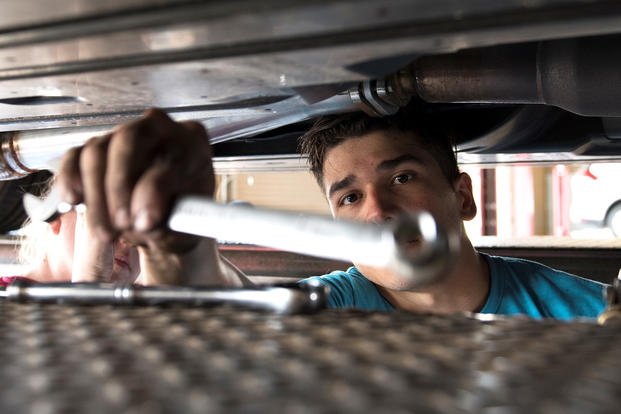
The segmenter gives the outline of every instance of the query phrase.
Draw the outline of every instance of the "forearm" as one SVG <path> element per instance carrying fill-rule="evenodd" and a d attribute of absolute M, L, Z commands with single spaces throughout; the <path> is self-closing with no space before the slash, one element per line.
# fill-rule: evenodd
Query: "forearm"
<path fill-rule="evenodd" d="M 76 213 L 76 222 L 74 232 L 74 247 L 71 278 L 72 282 L 108 282 L 112 271 L 113 257 L 113 249 L 111 243 L 102 242 L 95 235 L 92 228 L 88 226 L 85 217 L 83 213 Z"/>
<path fill-rule="evenodd" d="M 252 285 L 251 281 L 238 269 L 220 255 L 217 248 L 217 244 L 213 239 L 203 238 L 191 250 L 179 252 L 174 252 L 140 247 L 141 282 L 146 285 L 206 285 L 238 287 Z"/>

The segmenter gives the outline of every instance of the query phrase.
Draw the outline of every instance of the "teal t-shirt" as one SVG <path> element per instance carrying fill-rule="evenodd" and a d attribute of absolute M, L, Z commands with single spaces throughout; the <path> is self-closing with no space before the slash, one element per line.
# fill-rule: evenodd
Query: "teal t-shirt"
<path fill-rule="evenodd" d="M 552 318 L 564 320 L 580 317 L 596 317 L 606 308 L 603 292 L 606 285 L 553 269 L 539 263 L 521 259 L 493 256 L 480 253 L 486 259 L 490 269 L 490 291 L 486 302 L 480 313 L 511 315 L 523 314 L 535 318 Z M 334 308 L 353 308 L 380 311 L 391 311 L 395 309 L 382 295 L 373 283 L 366 279 L 354 266 L 345 271 L 336 271 L 326 275 L 308 278 L 304 280 L 315 280 L 329 287 L 328 306 Z"/>

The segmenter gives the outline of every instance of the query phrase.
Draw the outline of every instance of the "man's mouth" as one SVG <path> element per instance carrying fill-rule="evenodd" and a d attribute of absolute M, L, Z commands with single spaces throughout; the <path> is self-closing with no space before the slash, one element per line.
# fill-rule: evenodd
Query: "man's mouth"
<path fill-rule="evenodd" d="M 420 238 L 416 238 L 403 242 L 404 246 L 417 246 L 421 244 L 422 243 L 422 239 Z"/>
<path fill-rule="evenodd" d="M 114 260 L 114 264 L 118 266 L 118 267 L 125 268 L 129 269 L 129 262 L 124 259 L 119 257 L 115 257 Z"/>
<path fill-rule="evenodd" d="M 423 244 L 422 240 L 419 238 L 415 238 L 417 239 L 414 239 L 402 242 L 400 244 L 401 247 L 404 251 L 413 253 L 417 251 L 418 250 L 420 250 Z"/>

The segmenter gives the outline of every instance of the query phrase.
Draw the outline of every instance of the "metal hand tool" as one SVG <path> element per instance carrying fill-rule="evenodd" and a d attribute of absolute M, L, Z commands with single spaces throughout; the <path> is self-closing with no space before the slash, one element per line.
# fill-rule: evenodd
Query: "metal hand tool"
<path fill-rule="evenodd" d="M 23 206 L 30 219 L 35 222 L 50 222 L 54 220 L 60 215 L 68 212 L 74 210 L 78 212 L 85 212 L 86 206 L 82 204 L 73 205 L 62 201 L 59 193 L 56 187 L 52 186 L 51 190 L 43 199 L 29 193 L 24 193 L 23 198 Z"/>
<path fill-rule="evenodd" d="M 0 290 L 0 298 L 17 301 L 57 302 L 73 304 L 86 304 L 149 305 L 180 304 L 202 306 L 229 305 L 239 307 L 256 309 L 285 314 L 302 313 L 311 313 L 325 308 L 327 289 L 323 285 L 309 283 L 235 288 L 209 287 L 189 287 L 169 286 L 159 287 L 124 284 L 94 283 L 38 283 L 15 279 L 5 290 Z"/>
<path fill-rule="evenodd" d="M 383 224 L 373 224 L 354 221 L 335 220 L 327 216 L 294 213 L 242 205 L 222 205 L 207 197 L 190 196 L 181 198 L 175 205 L 168 220 L 168 227 L 175 231 L 212 238 L 225 241 L 260 245 L 298 253 L 391 269 L 402 278 L 400 285 L 408 289 L 422 287 L 443 277 L 453 263 L 459 248 L 459 242 L 456 234 L 448 234 L 438 227 L 432 216 L 427 212 L 412 213 Z M 24 203 L 26 211 L 33 220 L 48 221 L 58 214 L 74 207 L 62 202 L 53 188 L 47 199 L 40 199 L 32 195 L 25 196 Z"/>

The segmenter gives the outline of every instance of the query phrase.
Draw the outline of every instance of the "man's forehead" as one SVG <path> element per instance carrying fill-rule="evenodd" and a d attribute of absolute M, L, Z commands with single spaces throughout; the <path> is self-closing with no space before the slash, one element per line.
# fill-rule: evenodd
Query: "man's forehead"
<path fill-rule="evenodd" d="M 430 155 L 422 146 L 418 140 L 412 137 L 403 135 L 399 136 L 371 133 L 360 137 L 350 138 L 327 151 L 324 159 L 323 172 L 323 186 L 326 191 L 336 182 L 347 179 L 347 182 L 352 183 L 357 179 L 362 169 L 373 173 L 387 170 L 406 162 L 413 162 L 421 164 L 429 163 Z"/>
<path fill-rule="evenodd" d="M 327 150 L 324 156 L 323 170 L 324 176 L 331 167 L 334 170 L 340 170 L 351 166 L 347 164 L 343 165 L 343 160 L 351 163 L 360 162 L 367 165 L 372 164 L 378 164 L 387 159 L 393 159 L 408 154 L 416 158 L 423 160 L 430 156 L 428 150 L 425 149 L 420 140 L 416 135 L 397 131 L 374 131 L 363 135 L 344 139 L 343 141 Z"/>

